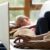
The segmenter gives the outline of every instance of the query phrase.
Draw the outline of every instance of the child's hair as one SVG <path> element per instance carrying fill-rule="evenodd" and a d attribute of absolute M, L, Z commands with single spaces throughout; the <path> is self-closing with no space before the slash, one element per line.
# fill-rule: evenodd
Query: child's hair
<path fill-rule="evenodd" d="M 26 17 L 27 16 L 21 15 L 20 15 L 16 17 L 16 26 L 19 27 L 23 26 L 24 20 Z"/>

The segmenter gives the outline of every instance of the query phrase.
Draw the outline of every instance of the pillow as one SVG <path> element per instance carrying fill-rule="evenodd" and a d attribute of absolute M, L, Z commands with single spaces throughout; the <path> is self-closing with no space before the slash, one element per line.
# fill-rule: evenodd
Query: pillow
<path fill-rule="evenodd" d="M 35 37 L 36 36 L 34 31 L 30 30 L 32 29 L 22 28 L 18 28 L 16 32 L 15 32 L 13 36 L 14 38 L 19 35 L 23 35 L 31 37 Z"/>
<path fill-rule="evenodd" d="M 44 36 L 44 40 L 50 39 L 50 31 L 48 31 L 46 36 Z"/>
<path fill-rule="evenodd" d="M 36 35 L 35 32 L 30 29 L 24 28 L 18 28 L 16 32 L 14 33 L 13 38 L 16 38 L 18 36 L 23 36 L 21 37 L 25 36 L 25 38 L 30 37 L 32 41 L 33 40 L 43 40 L 43 37 L 47 34 L 40 35 Z"/>

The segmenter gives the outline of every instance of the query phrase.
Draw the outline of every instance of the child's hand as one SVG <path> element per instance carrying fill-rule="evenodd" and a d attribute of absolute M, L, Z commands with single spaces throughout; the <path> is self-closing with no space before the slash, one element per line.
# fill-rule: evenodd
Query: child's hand
<path fill-rule="evenodd" d="M 35 28 L 31 28 L 31 30 L 35 32 Z"/>

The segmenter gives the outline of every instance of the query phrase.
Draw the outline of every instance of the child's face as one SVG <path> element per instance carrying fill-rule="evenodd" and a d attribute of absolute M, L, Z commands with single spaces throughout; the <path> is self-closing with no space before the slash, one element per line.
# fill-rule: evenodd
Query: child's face
<path fill-rule="evenodd" d="M 16 21 L 16 25 L 18 25 L 25 26 L 30 24 L 30 21 L 28 17 L 26 17 L 22 20 L 20 20 Z"/>
<path fill-rule="evenodd" d="M 30 23 L 29 18 L 27 16 L 24 20 L 24 24 L 23 22 L 24 25 L 29 25 Z"/>

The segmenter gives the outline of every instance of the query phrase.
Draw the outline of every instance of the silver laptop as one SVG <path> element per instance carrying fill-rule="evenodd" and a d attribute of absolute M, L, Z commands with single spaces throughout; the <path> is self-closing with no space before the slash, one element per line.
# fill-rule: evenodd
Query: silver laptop
<path fill-rule="evenodd" d="M 7 49 L 8 50 L 9 50 L 9 33 L 8 20 L 8 2 L 3 2 L 5 3 L 0 4 L 0 39 Z"/>

